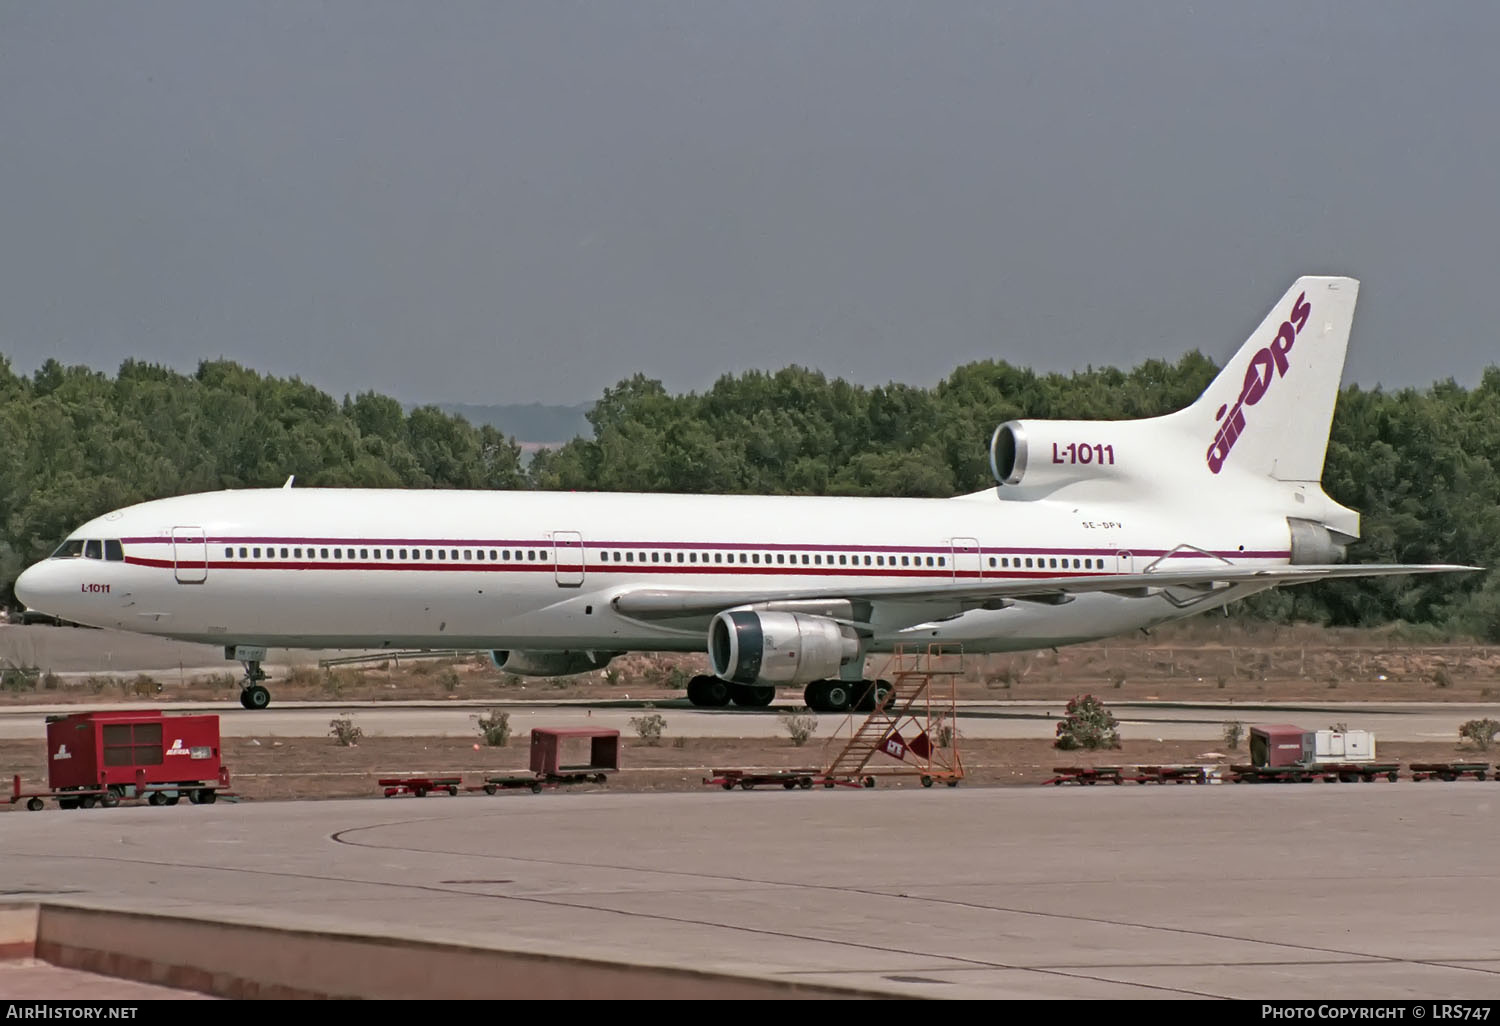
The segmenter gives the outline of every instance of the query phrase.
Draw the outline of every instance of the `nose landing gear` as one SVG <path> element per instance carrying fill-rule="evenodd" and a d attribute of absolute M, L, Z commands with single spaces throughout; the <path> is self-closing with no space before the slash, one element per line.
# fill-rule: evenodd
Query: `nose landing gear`
<path fill-rule="evenodd" d="M 270 703 L 270 691 L 257 682 L 267 679 L 266 674 L 262 671 L 258 660 L 241 660 L 246 669 L 246 677 L 241 683 L 240 702 L 245 709 L 265 709 Z"/>

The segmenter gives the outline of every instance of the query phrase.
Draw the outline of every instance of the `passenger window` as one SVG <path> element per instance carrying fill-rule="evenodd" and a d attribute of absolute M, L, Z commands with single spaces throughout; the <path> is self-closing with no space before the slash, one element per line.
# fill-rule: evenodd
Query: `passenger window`
<path fill-rule="evenodd" d="M 433 559 L 433 550 L 425 550 L 425 559 L 429 561 Z"/>
<path fill-rule="evenodd" d="M 938 566 L 946 566 L 946 558 L 939 556 L 938 559 Z"/>
<path fill-rule="evenodd" d="M 801 561 L 803 565 L 810 565 L 810 560 L 809 555 L 804 553 L 801 557 Z"/>
<path fill-rule="evenodd" d="M 437 552 L 437 558 L 440 560 L 446 560 L 446 550 L 439 549 Z"/>
<path fill-rule="evenodd" d="M 463 556 L 466 561 L 472 559 L 472 554 L 471 550 L 464 550 Z"/>
<path fill-rule="evenodd" d="M 722 563 L 722 553 L 717 553 L 717 551 L 714 555 L 714 563 Z"/>
<path fill-rule="evenodd" d="M 281 548 L 281 558 L 288 558 L 288 548 Z"/>
<path fill-rule="evenodd" d="M 651 554 L 652 562 L 655 563 L 660 562 L 660 553 L 653 551 Z"/>
<path fill-rule="evenodd" d="M 634 552 L 626 552 L 626 562 L 634 562 Z"/>
<path fill-rule="evenodd" d="M 261 550 L 258 546 L 252 550 L 254 558 L 259 559 L 261 556 Z"/>
<path fill-rule="evenodd" d="M 839 558 L 839 565 L 847 565 L 847 556 L 844 554 L 840 554 L 838 558 Z"/>
<path fill-rule="evenodd" d="M 758 564 L 760 561 L 760 553 L 753 553 L 751 559 L 752 557 L 752 562 Z"/>
<path fill-rule="evenodd" d="M 329 551 L 327 548 L 323 548 L 320 550 L 321 556 L 320 558 L 327 559 L 329 556 Z M 243 556 L 244 551 L 243 548 L 241 551 Z"/>
<path fill-rule="evenodd" d="M 989 557 L 988 565 L 992 568 L 996 567 L 997 563 L 995 557 Z"/>
<path fill-rule="evenodd" d="M 1025 560 L 1025 566 L 1030 569 L 1033 565 L 1033 561 L 1031 557 L 1027 557 Z"/>
<path fill-rule="evenodd" d="M 926 559 L 926 565 L 930 567 L 934 565 L 933 557 L 929 556 Z"/>
<path fill-rule="evenodd" d="M 362 560 L 366 560 L 369 558 L 367 549 L 359 549 L 359 558 Z M 353 550 L 349 550 L 351 551 L 351 559 L 353 556 Z"/>
<path fill-rule="evenodd" d="M 233 558 L 233 549 L 229 547 L 226 547 L 225 552 L 225 558 Z"/>
<path fill-rule="evenodd" d="M 692 564 L 697 562 L 698 554 L 695 552 L 689 554 L 689 560 Z"/>
<path fill-rule="evenodd" d="M 683 563 L 685 559 L 684 553 L 679 550 L 676 554 L 676 559 L 678 563 Z"/>

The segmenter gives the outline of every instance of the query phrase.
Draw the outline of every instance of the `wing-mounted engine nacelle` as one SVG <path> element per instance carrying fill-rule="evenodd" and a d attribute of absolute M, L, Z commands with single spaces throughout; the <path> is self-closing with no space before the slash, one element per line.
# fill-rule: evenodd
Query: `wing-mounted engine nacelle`
<path fill-rule="evenodd" d="M 611 660 L 621 653 L 615 652 L 553 651 L 523 651 L 491 650 L 490 655 L 491 662 L 503 672 L 524 676 L 567 676 L 604 668 Z"/>
<path fill-rule="evenodd" d="M 827 618 L 800 613 L 729 610 L 716 615 L 709 629 L 709 654 L 714 675 L 728 682 L 744 684 L 803 684 L 838 676 L 841 667 L 860 656 L 860 642 L 854 630 Z"/>
<path fill-rule="evenodd" d="M 1125 433 L 1118 422 L 1019 420 L 1002 423 L 993 434 L 990 450 L 991 471 L 997 483 L 1006 486 L 1048 487 L 1075 481 L 1094 479 L 1118 479 L 1126 476 L 1127 460 L 1134 454 L 1122 451 L 1121 436 Z"/>

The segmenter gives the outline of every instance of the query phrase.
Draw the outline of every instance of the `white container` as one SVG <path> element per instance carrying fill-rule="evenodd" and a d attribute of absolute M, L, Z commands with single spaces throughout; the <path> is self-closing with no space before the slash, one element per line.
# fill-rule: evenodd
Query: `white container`
<path fill-rule="evenodd" d="M 1316 732 L 1315 741 L 1315 759 L 1319 762 L 1365 762 L 1375 760 L 1375 736 L 1369 731 L 1347 731 L 1321 730 Z"/>

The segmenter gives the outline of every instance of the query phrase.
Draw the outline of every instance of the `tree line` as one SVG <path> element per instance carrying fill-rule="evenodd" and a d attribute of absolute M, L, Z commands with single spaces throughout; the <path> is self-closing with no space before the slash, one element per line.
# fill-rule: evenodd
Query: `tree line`
<path fill-rule="evenodd" d="M 1210 359 L 1192 352 L 1174 363 L 1151 359 L 1129 370 L 1101 368 L 1070 374 L 1040 374 L 999 361 L 968 363 L 932 388 L 893 384 L 867 388 L 799 367 L 724 376 L 703 393 L 669 394 L 660 382 L 639 374 L 606 390 L 587 416 L 593 434 L 537 453 L 527 465 L 514 438 L 430 406 L 406 411 L 396 399 L 368 392 L 338 400 L 298 380 L 267 377 L 229 361 L 204 361 L 192 375 L 127 360 L 115 376 L 50 360 L 28 379 L 0 357 L 0 600 L 12 602 L 10 587 L 21 568 L 51 551 L 77 524 L 113 508 L 162 496 L 225 488 L 278 486 L 294 473 L 299 486 L 638 491 L 947 497 L 993 485 L 986 448 L 995 426 L 1008 419 L 1115 419 L 1157 416 L 1191 404 L 1219 370 Z M 1330 496 L 1362 513 L 1362 538 L 1349 556 L 1359 562 L 1462 563 L 1495 569 L 1500 556 L 1500 365 L 1469 390 L 1447 381 L 1419 390 L 1343 389 L 1335 411 L 1323 480 Z M 1398 622 L 1500 641 L 1500 568 L 1476 574 L 1322 583 L 1267 593 L 1242 604 L 1243 616 L 1363 627 Z"/>

